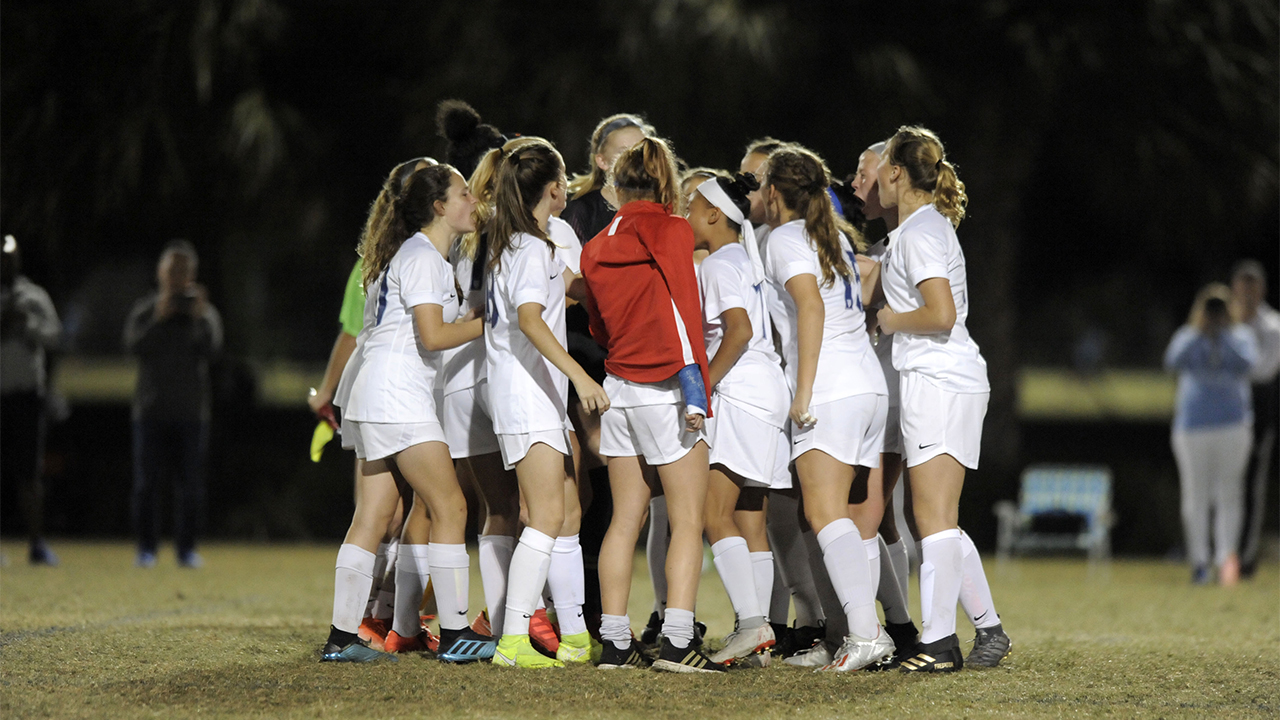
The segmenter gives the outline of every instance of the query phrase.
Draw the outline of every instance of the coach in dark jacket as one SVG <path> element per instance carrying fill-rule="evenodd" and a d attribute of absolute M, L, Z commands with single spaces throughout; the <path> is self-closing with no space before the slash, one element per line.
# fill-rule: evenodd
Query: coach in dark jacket
<path fill-rule="evenodd" d="M 132 500 L 132 519 L 138 539 L 137 566 L 148 567 L 155 565 L 160 521 L 159 490 L 163 482 L 171 482 L 174 490 L 174 535 L 179 566 L 197 568 L 202 562 L 194 547 L 202 519 L 211 403 L 209 372 L 210 359 L 222 346 L 222 324 L 218 312 L 208 301 L 205 289 L 196 282 L 198 257 L 191 243 L 180 240 L 170 243 L 161 254 L 157 268 L 158 292 L 135 303 L 126 324 L 123 340 L 128 351 L 138 356 L 138 377 L 133 407 L 135 473 Z"/>

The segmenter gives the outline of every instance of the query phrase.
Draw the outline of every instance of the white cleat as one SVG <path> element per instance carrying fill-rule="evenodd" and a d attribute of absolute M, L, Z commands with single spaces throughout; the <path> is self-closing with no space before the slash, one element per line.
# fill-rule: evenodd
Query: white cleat
<path fill-rule="evenodd" d="M 731 663 L 753 657 L 759 653 L 766 652 L 775 645 L 776 639 L 772 628 L 767 622 L 758 627 L 744 630 L 736 630 L 724 638 L 725 645 L 723 649 L 711 656 L 711 661 L 719 663 Z M 761 666 L 767 666 L 768 662 L 766 658 Z"/>
<path fill-rule="evenodd" d="M 856 670 L 891 659 L 896 645 L 883 629 L 879 627 L 877 637 L 869 640 L 852 634 L 848 635 L 831 663 L 820 669 L 824 671 L 845 672 Z"/>
<path fill-rule="evenodd" d="M 832 663 L 833 657 L 825 642 L 820 642 L 811 648 L 810 648 L 785 659 L 786 664 L 796 667 L 820 669 Z"/>

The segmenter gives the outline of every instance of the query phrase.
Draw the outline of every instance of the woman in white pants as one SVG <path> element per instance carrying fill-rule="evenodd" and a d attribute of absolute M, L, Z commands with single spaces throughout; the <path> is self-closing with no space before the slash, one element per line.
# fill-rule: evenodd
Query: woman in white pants
<path fill-rule="evenodd" d="M 1242 524 L 1244 475 L 1251 445 L 1252 412 L 1249 373 L 1258 356 L 1254 338 L 1245 326 L 1232 323 L 1229 311 L 1230 290 L 1218 282 L 1200 290 L 1187 323 L 1175 333 L 1165 354 L 1165 367 L 1179 373 L 1177 401 L 1171 440 L 1180 475 L 1181 507 L 1187 551 L 1193 569 L 1192 582 L 1199 584 L 1209 582 L 1211 556 L 1223 585 L 1235 585 L 1239 578 L 1239 562 L 1236 551 Z"/>

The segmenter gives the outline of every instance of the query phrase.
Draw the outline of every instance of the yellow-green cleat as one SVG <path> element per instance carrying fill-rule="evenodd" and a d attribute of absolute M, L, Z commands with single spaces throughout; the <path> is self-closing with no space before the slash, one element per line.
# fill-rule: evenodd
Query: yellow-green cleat
<path fill-rule="evenodd" d="M 514 635 L 504 634 L 498 644 L 492 660 L 493 665 L 526 668 L 541 668 L 564 667 L 564 662 L 558 659 L 547 657 L 534 649 L 527 634 L 521 635 Z"/>
<path fill-rule="evenodd" d="M 598 662 L 602 650 L 601 644 L 590 636 L 588 632 L 584 632 L 561 636 L 560 645 L 556 653 L 556 658 L 566 664 L 582 664 Z"/>

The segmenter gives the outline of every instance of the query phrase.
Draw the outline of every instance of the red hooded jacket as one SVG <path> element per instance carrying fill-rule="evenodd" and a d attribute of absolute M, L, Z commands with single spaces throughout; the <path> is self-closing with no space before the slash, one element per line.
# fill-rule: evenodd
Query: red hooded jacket
<path fill-rule="evenodd" d="M 636 383 L 655 383 L 669 380 L 688 364 L 698 364 L 705 387 L 710 388 L 707 357 L 703 339 L 700 297 L 693 259 L 694 237 L 687 220 L 672 215 L 659 203 L 639 201 L 625 204 L 606 228 L 583 246 L 581 266 L 586 288 L 586 303 L 592 337 L 607 349 L 606 370 L 619 377 Z"/>

